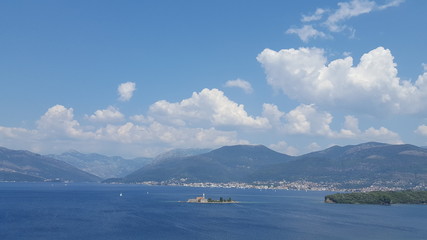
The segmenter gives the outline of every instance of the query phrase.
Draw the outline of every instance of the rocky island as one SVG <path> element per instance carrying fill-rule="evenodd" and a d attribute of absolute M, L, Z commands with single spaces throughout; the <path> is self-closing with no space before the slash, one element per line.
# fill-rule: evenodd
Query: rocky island
<path fill-rule="evenodd" d="M 328 203 L 353 204 L 376 204 L 380 205 L 403 204 L 427 204 L 427 191 L 419 191 L 407 190 L 405 191 L 380 191 L 366 192 L 344 193 L 339 193 L 325 196 L 325 202 Z"/>
<path fill-rule="evenodd" d="M 194 199 L 188 199 L 187 202 L 190 203 L 238 203 L 238 202 L 231 199 L 232 198 L 225 199 L 222 197 L 221 196 L 219 200 L 214 200 L 210 198 L 205 198 L 205 194 L 204 193 L 202 197 L 197 197 Z"/>

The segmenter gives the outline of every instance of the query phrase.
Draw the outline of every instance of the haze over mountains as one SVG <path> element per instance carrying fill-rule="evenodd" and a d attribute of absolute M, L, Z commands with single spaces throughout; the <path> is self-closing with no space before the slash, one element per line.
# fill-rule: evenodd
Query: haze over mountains
<path fill-rule="evenodd" d="M 143 158 L 145 157 L 130 159 L 126 159 L 119 156 L 112 156 L 112 157 L 94 153 L 86 154 L 73 150 L 61 154 L 53 155 L 46 155 L 56 159 L 61 160 L 74 166 L 82 170 L 95 175 L 103 179 L 108 178 L 114 178 L 123 177 L 129 174 L 142 167 L 153 159 L 149 158 Z"/>
<path fill-rule="evenodd" d="M 370 186 L 382 186 L 408 188 L 425 188 L 427 184 L 427 149 L 411 145 L 392 145 L 372 142 L 341 147 L 335 146 L 324 150 L 295 157 L 276 152 L 262 145 L 246 145 L 226 146 L 210 151 L 206 149 L 174 150 L 160 155 L 153 160 L 144 158 L 129 160 L 118 157 L 108 157 L 97 154 L 83 154 L 76 152 L 70 152 L 55 156 L 93 173 L 99 170 L 105 175 L 97 174 L 100 178 L 75 168 L 64 162 L 25 151 L 18 151 L 1 148 L 0 161 L 0 181 L 38 181 L 55 178 L 76 181 L 96 181 L 110 177 L 124 177 L 116 181 L 127 183 L 136 183 L 153 181 L 167 183 L 185 183 L 208 182 L 216 183 L 239 182 L 246 183 L 263 182 L 267 184 L 288 181 L 306 181 L 344 188 L 360 188 Z M 69 170 L 77 175 L 70 175 Z M 143 165 L 139 170 L 138 164 Z"/>
<path fill-rule="evenodd" d="M 81 170 L 71 165 L 59 160 L 33 153 L 28 151 L 16 150 L 12 150 L 0 147 L 0 181 L 24 181 L 28 182 L 51 181 L 62 181 L 85 182 L 96 182 L 102 180 L 99 177 Z"/>

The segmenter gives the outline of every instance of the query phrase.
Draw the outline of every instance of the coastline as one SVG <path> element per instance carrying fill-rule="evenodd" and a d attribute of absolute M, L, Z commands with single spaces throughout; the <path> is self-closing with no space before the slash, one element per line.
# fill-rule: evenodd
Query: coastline
<path fill-rule="evenodd" d="M 137 184 L 157 186 L 178 186 L 183 187 L 206 188 L 217 188 L 240 189 L 248 189 L 271 190 L 282 190 L 305 191 L 319 191 L 342 192 L 361 192 L 384 191 L 420 190 L 427 190 L 427 186 L 414 186 L 410 188 L 403 186 L 388 186 L 379 184 L 373 184 L 369 186 L 361 187 L 341 187 L 345 184 L 332 182 L 333 183 L 319 183 L 303 180 L 290 182 L 285 181 L 275 182 L 255 182 L 251 184 L 250 183 L 232 182 L 223 183 L 203 182 L 196 182 L 190 183 L 175 181 L 163 181 L 159 182 L 155 181 L 147 181 L 131 183 L 125 183 L 128 184 Z M 107 184 L 124 184 L 120 182 L 113 182 Z"/>

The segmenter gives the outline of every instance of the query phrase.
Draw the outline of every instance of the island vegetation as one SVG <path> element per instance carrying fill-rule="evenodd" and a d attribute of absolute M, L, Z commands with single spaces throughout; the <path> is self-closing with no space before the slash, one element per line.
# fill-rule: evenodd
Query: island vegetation
<path fill-rule="evenodd" d="M 219 200 L 215 200 L 210 198 L 208 198 L 208 203 L 229 203 L 236 202 L 234 201 L 230 198 L 226 199 L 222 197 L 220 197 Z"/>
<path fill-rule="evenodd" d="M 219 200 L 215 200 L 210 198 L 205 198 L 205 194 L 204 193 L 202 197 L 197 197 L 194 199 L 188 199 L 187 202 L 192 203 L 238 203 L 238 202 L 231 199 L 231 197 L 227 199 L 222 197 L 219 198 Z"/>
<path fill-rule="evenodd" d="M 422 191 L 406 190 L 404 191 L 380 191 L 366 192 L 344 193 L 339 193 L 325 196 L 325 202 L 328 203 L 353 204 L 377 204 L 381 205 L 402 204 L 427 204 L 427 191 Z"/>

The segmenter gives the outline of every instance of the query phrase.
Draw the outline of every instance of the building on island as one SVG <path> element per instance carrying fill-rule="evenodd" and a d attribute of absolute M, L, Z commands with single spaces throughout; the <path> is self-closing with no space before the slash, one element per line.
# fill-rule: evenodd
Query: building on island
<path fill-rule="evenodd" d="M 204 193 L 202 197 L 197 197 L 194 199 L 188 199 L 188 201 L 186 202 L 193 203 L 208 203 L 208 199 L 205 198 L 205 194 Z"/>

